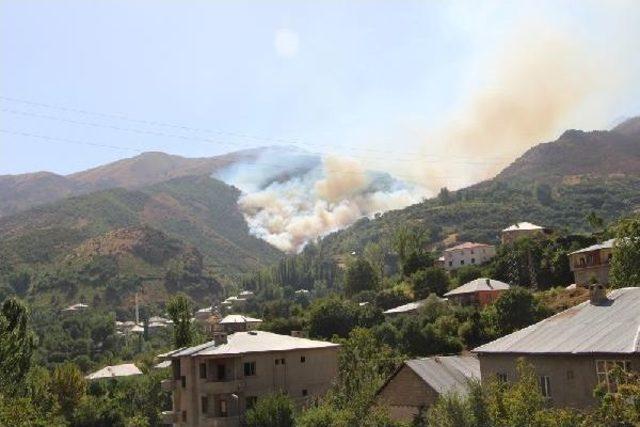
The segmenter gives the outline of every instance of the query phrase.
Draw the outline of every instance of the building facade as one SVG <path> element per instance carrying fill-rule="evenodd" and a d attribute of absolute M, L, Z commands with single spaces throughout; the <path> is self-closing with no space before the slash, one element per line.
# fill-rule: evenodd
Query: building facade
<path fill-rule="evenodd" d="M 519 358 L 523 358 L 532 365 L 538 378 L 542 393 L 553 405 L 580 408 L 587 408 L 597 403 L 593 393 L 597 385 L 614 392 L 617 386 L 612 372 L 618 367 L 626 371 L 640 371 L 640 346 L 637 333 L 640 329 L 640 287 L 615 289 L 607 296 L 603 284 L 590 286 L 590 300 L 555 315 L 531 326 L 474 349 L 479 358 L 482 382 L 495 377 L 508 382 L 516 380 L 516 366 Z"/>
<path fill-rule="evenodd" d="M 376 394 L 376 406 L 384 407 L 393 421 L 411 422 L 421 410 L 430 408 L 442 393 L 454 392 L 463 395 L 467 393 L 467 382 L 472 379 L 480 379 L 480 368 L 478 358 L 471 356 L 437 356 L 406 361 L 385 383 Z"/>
<path fill-rule="evenodd" d="M 589 247 L 570 253 L 569 258 L 571 271 L 574 273 L 575 283 L 579 286 L 587 287 L 593 283 L 599 283 L 605 285 L 609 285 L 609 273 L 615 239 L 611 239 L 599 244 L 593 245 Z"/>
<path fill-rule="evenodd" d="M 487 262 L 497 255 L 495 246 L 482 243 L 466 242 L 445 250 L 443 256 L 441 265 L 448 271 L 454 270 L 467 265 L 479 265 Z"/>
<path fill-rule="evenodd" d="M 508 284 L 497 280 L 486 278 L 478 278 L 448 292 L 444 295 L 450 301 L 463 305 L 476 305 L 482 307 L 495 301 L 502 293 L 510 288 Z"/>
<path fill-rule="evenodd" d="M 301 406 L 325 393 L 337 375 L 337 353 L 339 346 L 332 343 L 276 334 L 260 331 L 236 332 L 228 336 L 221 334 L 213 341 L 198 346 L 177 350 L 161 356 L 171 361 L 172 378 L 162 382 L 162 389 L 172 392 L 172 410 L 163 413 L 165 423 L 180 426 L 236 427 L 241 425 L 245 414 L 261 397 L 280 391 L 287 393 L 297 405 Z"/>

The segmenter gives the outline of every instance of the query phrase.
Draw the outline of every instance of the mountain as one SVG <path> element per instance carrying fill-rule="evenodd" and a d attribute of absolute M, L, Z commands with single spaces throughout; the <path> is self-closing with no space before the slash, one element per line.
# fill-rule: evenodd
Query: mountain
<path fill-rule="evenodd" d="M 120 187 L 127 189 L 136 189 L 175 178 L 187 176 L 209 176 L 218 170 L 237 162 L 256 158 L 266 148 L 256 148 L 229 153 L 224 155 L 205 158 L 189 158 L 157 152 L 146 152 L 134 157 L 121 160 L 84 171 L 65 176 L 47 172 L 0 176 L 0 196 L 4 202 L 0 206 L 0 217 L 14 214 L 27 209 L 60 200 L 67 197 L 89 193 L 94 191 Z"/>
<path fill-rule="evenodd" d="M 99 191 L 58 201 L 50 204 L 37 207 L 0 219 L 0 253 L 14 264 L 43 265 L 57 262 L 88 240 L 119 228 L 147 225 L 157 229 L 176 239 L 196 247 L 202 252 L 205 262 L 214 272 L 222 274 L 243 272 L 276 260 L 281 256 L 280 252 L 265 242 L 250 235 L 247 225 L 237 205 L 239 190 L 207 176 L 186 176 L 132 190 L 120 188 Z"/>
<path fill-rule="evenodd" d="M 337 256 L 356 251 L 362 251 L 368 241 L 389 240 L 399 225 L 416 225 L 428 231 L 427 240 L 434 245 L 442 245 L 455 239 L 491 242 L 497 242 L 500 230 L 517 221 L 527 221 L 573 232 L 591 231 L 585 217 L 592 211 L 608 222 L 640 210 L 640 118 L 633 118 L 608 131 L 585 132 L 573 130 L 565 132 L 558 140 L 533 147 L 492 179 L 454 192 L 442 192 L 439 196 L 400 210 L 387 212 L 373 219 L 363 218 L 350 227 L 327 236 L 322 241 L 321 248 L 327 256 Z"/>

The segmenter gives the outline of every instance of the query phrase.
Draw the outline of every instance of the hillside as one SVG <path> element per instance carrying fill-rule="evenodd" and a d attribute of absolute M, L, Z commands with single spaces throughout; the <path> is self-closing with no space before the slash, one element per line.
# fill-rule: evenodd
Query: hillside
<path fill-rule="evenodd" d="M 450 193 L 448 197 L 440 196 L 400 210 L 388 212 L 374 219 L 362 219 L 350 227 L 327 236 L 322 242 L 322 250 L 330 257 L 363 249 L 367 242 L 389 238 L 399 225 L 416 225 L 427 230 L 429 243 L 440 244 L 446 238 L 456 234 L 459 240 L 498 242 L 499 230 L 514 222 L 524 220 L 572 232 L 591 231 L 585 217 L 593 211 L 607 222 L 640 210 L 640 118 L 633 118 L 609 131 L 582 132 L 573 130 L 565 132 L 558 140 L 533 147 L 493 179 Z"/>
<path fill-rule="evenodd" d="M 121 160 L 84 171 L 65 176 L 47 172 L 0 176 L 0 197 L 3 202 L 0 206 L 0 217 L 14 214 L 30 208 L 53 202 L 68 197 L 86 194 L 94 191 L 115 188 L 135 189 L 176 178 L 187 176 L 209 176 L 218 170 L 239 161 L 255 158 L 265 149 L 257 148 L 229 153 L 224 155 L 205 158 L 188 158 L 156 152 L 147 152 L 134 157 Z"/>
<path fill-rule="evenodd" d="M 105 190 L 71 198 L 31 209 L 9 217 L 0 218 L 0 253 L 14 264 L 43 265 L 58 262 L 89 239 L 120 228 L 148 225 L 197 248 L 202 252 L 205 264 L 218 274 L 236 273 L 254 268 L 276 260 L 281 253 L 263 241 L 250 235 L 244 219 L 237 206 L 239 190 L 206 176 L 194 176 L 175 179 L 134 190 L 117 189 Z"/>

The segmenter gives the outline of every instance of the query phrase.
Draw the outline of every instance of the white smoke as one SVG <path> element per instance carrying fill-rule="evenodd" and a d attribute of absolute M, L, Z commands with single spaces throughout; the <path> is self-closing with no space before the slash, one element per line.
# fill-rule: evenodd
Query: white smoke
<path fill-rule="evenodd" d="M 322 157 L 295 150 L 288 150 L 273 147 L 254 160 L 240 162 L 218 173 L 216 177 L 239 188 L 243 193 L 239 202 L 252 233 L 286 252 L 297 252 L 309 241 L 350 225 L 360 218 L 393 209 L 398 209 L 420 201 L 421 192 L 393 179 L 387 175 L 365 170 L 362 165 L 353 160 L 334 156 Z"/>

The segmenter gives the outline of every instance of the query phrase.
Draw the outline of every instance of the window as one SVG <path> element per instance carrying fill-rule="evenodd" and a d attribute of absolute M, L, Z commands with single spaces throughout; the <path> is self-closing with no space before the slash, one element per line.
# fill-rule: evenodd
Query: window
<path fill-rule="evenodd" d="M 186 376 L 181 376 L 181 385 L 184 389 L 186 386 Z"/>
<path fill-rule="evenodd" d="M 474 250 L 472 248 L 470 251 L 471 254 L 474 254 Z"/>
<path fill-rule="evenodd" d="M 279 359 L 275 359 L 275 365 L 284 365 L 285 363 L 285 359 L 283 358 L 277 358 Z"/>
<path fill-rule="evenodd" d="M 182 411 L 182 422 L 187 422 L 187 413 L 186 411 Z"/>
<path fill-rule="evenodd" d="M 542 396 L 546 398 L 550 398 L 551 396 L 550 377 L 548 376 L 540 376 L 539 379 L 539 384 Z"/>
<path fill-rule="evenodd" d="M 174 380 L 176 380 L 180 379 L 180 361 L 179 359 L 177 360 L 173 360 L 172 363 L 173 376 Z"/>
<path fill-rule="evenodd" d="M 246 409 L 249 410 L 253 408 L 257 402 L 257 397 L 255 396 L 247 396 L 246 399 Z"/>
<path fill-rule="evenodd" d="M 302 396 L 306 397 L 308 395 L 308 391 L 307 389 L 303 389 L 302 392 Z"/>
<path fill-rule="evenodd" d="M 256 362 L 245 362 L 244 365 L 244 375 L 247 376 L 252 376 L 256 375 Z"/>
<path fill-rule="evenodd" d="M 300 361 L 301 363 L 305 363 L 306 362 L 306 358 L 305 356 L 301 356 Z"/>
<path fill-rule="evenodd" d="M 472 264 L 475 264 L 475 258 L 472 258 L 471 261 Z"/>
<path fill-rule="evenodd" d="M 217 380 L 220 381 L 224 381 L 226 378 L 226 368 L 224 364 L 217 364 Z"/>
<path fill-rule="evenodd" d="M 460 265 L 464 265 L 464 260 L 461 260 L 460 263 Z"/>
<path fill-rule="evenodd" d="M 452 261 L 448 261 L 450 262 L 448 263 L 450 267 L 454 264 L 453 263 Z"/>
<path fill-rule="evenodd" d="M 630 360 L 596 360 L 596 371 L 598 382 L 606 386 L 608 392 L 616 392 L 617 390 L 618 382 L 615 373 L 619 370 L 623 372 L 629 371 L 630 367 Z"/>
<path fill-rule="evenodd" d="M 206 363 L 200 363 L 199 366 L 199 378 L 202 379 L 206 379 L 207 377 L 207 370 Z"/>
<path fill-rule="evenodd" d="M 221 417 L 227 417 L 228 415 L 227 401 L 223 399 L 222 398 L 219 402 L 219 407 L 220 411 L 219 412 Z"/>
<path fill-rule="evenodd" d="M 567 380 L 573 380 L 574 378 L 574 374 L 573 370 L 568 370 L 567 373 Z"/>
<path fill-rule="evenodd" d="M 497 373 L 496 376 L 498 380 L 498 381 L 502 382 L 506 382 L 508 381 L 508 377 L 506 373 Z"/>
<path fill-rule="evenodd" d="M 208 397 L 206 396 L 201 396 L 201 411 L 203 414 L 207 414 L 208 412 Z"/>

